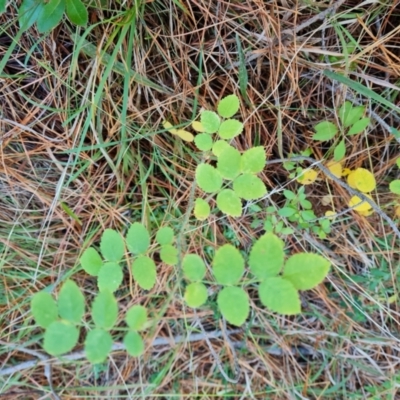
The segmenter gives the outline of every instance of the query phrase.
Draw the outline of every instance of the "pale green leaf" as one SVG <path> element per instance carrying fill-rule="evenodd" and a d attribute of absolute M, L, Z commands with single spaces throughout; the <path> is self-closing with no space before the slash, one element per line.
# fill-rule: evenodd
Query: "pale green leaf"
<path fill-rule="evenodd" d="M 81 291 L 75 282 L 71 280 L 67 280 L 62 286 L 59 292 L 57 306 L 58 304 L 58 312 L 61 318 L 66 320 L 72 323 L 79 324 L 81 321 L 84 314 L 85 306 L 85 300 L 83 295 Z"/>
<path fill-rule="evenodd" d="M 160 253 L 160 257 L 162 261 L 168 265 L 173 266 L 177 264 L 178 262 L 178 250 L 175 246 L 168 244 L 169 245 L 165 245 L 161 246 Z"/>
<path fill-rule="evenodd" d="M 236 95 L 232 94 L 225 97 L 220 101 L 218 105 L 217 110 L 220 116 L 224 118 L 230 118 L 238 112 L 240 104 L 239 99 Z"/>
<path fill-rule="evenodd" d="M 241 159 L 241 168 L 242 172 L 247 173 L 255 174 L 260 172 L 264 169 L 266 162 L 266 153 L 263 146 L 259 146 L 248 149 L 244 152 Z"/>
<path fill-rule="evenodd" d="M 70 351 L 74 348 L 78 341 L 79 335 L 79 329 L 73 325 L 66 321 L 55 321 L 48 326 L 45 332 L 44 336 L 43 347 L 46 352 L 53 356 L 58 356 L 66 353 Z"/>
<path fill-rule="evenodd" d="M 223 317 L 231 324 L 237 326 L 241 326 L 246 320 L 249 314 L 250 308 L 249 303 L 249 299 L 247 293 L 243 289 L 236 287 L 224 287 L 219 293 L 217 299 L 217 303 Z"/>
<path fill-rule="evenodd" d="M 198 185 L 203 191 L 207 193 L 211 193 L 216 192 L 220 190 L 222 185 L 222 177 L 220 173 L 215 168 L 208 164 L 202 164 L 198 165 L 196 169 L 196 180 Z"/>
<path fill-rule="evenodd" d="M 230 119 L 223 121 L 219 128 L 218 131 L 219 136 L 223 139 L 231 139 L 242 133 L 243 129 L 243 123 L 237 120 L 233 119 Z"/>
<path fill-rule="evenodd" d="M 400 157 L 396 159 L 396 164 L 399 169 L 400 167 Z"/>
<path fill-rule="evenodd" d="M 100 255 L 94 248 L 90 247 L 85 250 L 80 258 L 80 262 L 85 272 L 92 276 L 97 276 L 101 267 L 102 267 L 103 263 L 103 262 Z"/>
<path fill-rule="evenodd" d="M 145 348 L 143 340 L 141 336 L 135 331 L 129 331 L 125 336 L 123 340 L 126 350 L 128 354 L 134 357 L 138 357 L 144 353 Z"/>
<path fill-rule="evenodd" d="M 189 284 L 186 288 L 184 296 L 186 302 L 189 307 L 193 308 L 197 308 L 203 305 L 204 305 L 207 300 L 208 294 L 206 286 L 202 283 L 198 282 L 194 282 L 194 283 Z"/>
<path fill-rule="evenodd" d="M 218 157 L 217 165 L 217 169 L 221 174 L 223 178 L 227 179 L 232 180 L 238 176 L 240 172 L 241 168 L 241 155 L 238 150 L 231 146 L 227 146 L 220 154 Z"/>
<path fill-rule="evenodd" d="M 345 128 L 345 124 L 348 119 L 348 116 L 353 106 L 351 102 L 349 101 L 345 101 L 339 109 L 339 118 L 341 122 L 341 123 Z"/>
<path fill-rule="evenodd" d="M 133 261 L 132 270 L 133 276 L 141 288 L 148 290 L 152 289 L 156 282 L 156 266 L 154 262 L 150 257 L 146 256 L 140 256 Z"/>
<path fill-rule="evenodd" d="M 161 227 L 157 232 L 156 237 L 156 241 L 161 245 L 171 244 L 174 240 L 174 232 L 172 228 L 167 226 L 163 227 Z"/>
<path fill-rule="evenodd" d="M 110 333 L 105 331 L 101 329 L 94 329 L 89 331 L 86 337 L 85 342 L 85 353 L 87 358 L 92 364 L 96 364 L 103 363 L 107 358 L 112 348 L 113 341 Z"/>
<path fill-rule="evenodd" d="M 123 278 L 123 274 L 121 266 L 117 263 L 113 262 L 108 262 L 103 265 L 100 270 L 98 276 L 98 286 L 100 291 L 110 290 L 110 292 L 114 292 L 118 289 L 122 282 Z"/>
<path fill-rule="evenodd" d="M 213 145 L 212 149 L 212 153 L 216 156 L 218 157 L 228 146 L 231 146 L 224 140 L 217 140 Z"/>
<path fill-rule="evenodd" d="M 237 217 L 241 216 L 242 212 L 242 204 L 241 200 L 238 196 L 233 190 L 229 189 L 224 189 L 218 193 L 216 200 L 217 205 L 220 210 L 224 213 L 228 215 L 233 217 Z"/>
<path fill-rule="evenodd" d="M 312 139 L 315 140 L 322 141 L 326 141 L 332 139 L 338 133 L 338 129 L 336 125 L 328 121 L 323 121 L 315 126 L 316 133 L 313 135 Z"/>
<path fill-rule="evenodd" d="M 284 207 L 278 210 L 278 215 L 282 217 L 289 217 L 293 215 L 298 212 L 298 210 L 291 207 Z"/>
<path fill-rule="evenodd" d="M 103 233 L 101 238 L 100 247 L 101 253 L 104 259 L 108 261 L 113 261 L 117 262 L 121 260 L 124 255 L 125 251 L 125 247 L 123 239 L 121 235 L 116 231 L 112 229 L 106 229 Z"/>
<path fill-rule="evenodd" d="M 247 200 L 254 200 L 258 199 L 262 197 L 267 193 L 267 189 L 261 179 L 256 176 L 252 174 L 247 173 L 239 176 L 234 180 L 233 185 L 233 189 L 236 194 L 241 198 Z"/>
<path fill-rule="evenodd" d="M 127 246 L 130 252 L 136 255 L 137 254 L 145 253 L 148 249 L 150 245 L 150 236 L 148 231 L 144 225 L 135 221 L 130 227 L 127 234 L 126 239 Z"/>
<path fill-rule="evenodd" d="M 204 200 L 198 197 L 195 201 L 194 214 L 196 218 L 197 219 L 201 221 L 207 219 L 210 214 L 210 207 L 208 203 Z"/>
<path fill-rule="evenodd" d="M 207 133 L 211 134 L 217 132 L 220 126 L 220 118 L 215 112 L 209 111 L 206 110 L 201 113 L 200 120 L 203 127 L 205 133 Z"/>
<path fill-rule="evenodd" d="M 365 110 L 365 106 L 355 106 L 357 107 L 352 107 L 349 111 L 343 125 L 344 125 L 345 129 L 353 125 L 358 121 L 361 119 L 364 114 Z"/>
<path fill-rule="evenodd" d="M 92 304 L 92 308 L 91 312 L 92 318 L 97 328 L 101 328 L 106 330 L 110 330 L 114 327 L 118 317 L 118 302 L 110 290 L 105 290 L 99 293 L 95 298 Z"/>
<path fill-rule="evenodd" d="M 370 118 L 366 117 L 355 122 L 347 133 L 348 137 L 349 136 L 361 133 L 363 131 L 367 128 L 370 123 Z"/>
<path fill-rule="evenodd" d="M 346 148 L 345 141 L 343 138 L 334 149 L 334 161 L 338 162 L 342 160 L 344 157 L 346 152 Z"/>
<path fill-rule="evenodd" d="M 85 6 L 81 0 L 66 0 L 66 13 L 68 17 L 68 18 L 72 23 L 76 25 L 83 26 L 87 24 L 88 20 L 88 14 L 87 10 Z"/>
<path fill-rule="evenodd" d="M 201 133 L 201 134 L 196 135 L 194 141 L 197 148 L 202 151 L 209 151 L 213 146 L 213 140 L 210 134 L 205 133 Z"/>
<path fill-rule="evenodd" d="M 290 257 L 285 264 L 282 277 L 286 280 L 291 282 L 294 287 L 299 290 L 308 290 L 313 288 L 322 282 L 328 274 L 330 267 L 329 261 L 320 255 L 309 253 L 298 253 Z"/>
<path fill-rule="evenodd" d="M 32 296 L 31 301 L 31 311 L 36 323 L 42 328 L 46 328 L 53 322 L 57 320 L 58 316 L 58 311 L 56 303 L 50 293 L 44 292 L 39 292 Z"/>
<path fill-rule="evenodd" d="M 266 233 L 257 240 L 252 247 L 249 257 L 249 267 L 252 273 L 259 279 L 263 279 L 275 276 L 281 271 L 284 261 L 284 243 L 282 240 L 272 233 Z"/>
<path fill-rule="evenodd" d="M 183 269 L 183 273 L 186 279 L 194 282 L 202 280 L 204 277 L 206 272 L 206 268 L 203 259 L 199 255 L 195 254 L 186 254 L 183 259 L 182 263 Z"/>
<path fill-rule="evenodd" d="M 144 329 L 145 329 L 147 321 L 147 312 L 146 308 L 140 305 L 133 305 L 127 312 L 125 318 L 125 320 L 130 329 L 134 330 L 135 331 L 140 331 Z"/>
<path fill-rule="evenodd" d="M 394 180 L 390 183 L 389 187 L 391 192 L 395 194 L 400 195 L 400 180 Z"/>
<path fill-rule="evenodd" d="M 212 271 L 216 280 L 218 284 L 223 285 L 233 285 L 238 283 L 243 274 L 245 261 L 239 250 L 230 244 L 225 244 L 217 249 L 214 256 L 212 263 Z"/>
<path fill-rule="evenodd" d="M 37 21 L 37 28 L 40 33 L 43 33 L 51 30 L 58 25 L 61 20 L 64 13 L 65 7 L 65 0 L 50 0 L 44 7 Z"/>
<path fill-rule="evenodd" d="M 298 292 L 294 286 L 288 281 L 280 277 L 273 277 L 267 279 L 260 284 L 259 289 L 259 295 L 261 303 L 266 307 L 272 311 L 284 315 L 294 315 L 301 312 L 301 306 Z"/>

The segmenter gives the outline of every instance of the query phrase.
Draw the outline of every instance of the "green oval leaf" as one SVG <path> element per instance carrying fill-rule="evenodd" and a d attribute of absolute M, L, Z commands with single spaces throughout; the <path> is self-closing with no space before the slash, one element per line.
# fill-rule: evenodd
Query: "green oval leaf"
<path fill-rule="evenodd" d="M 118 305 L 117 301 L 111 291 L 107 290 L 104 290 L 97 295 L 94 300 L 92 304 L 92 308 L 91 312 L 92 318 L 97 328 L 100 328 L 106 330 L 111 330 L 115 326 L 118 316 Z"/>
<path fill-rule="evenodd" d="M 204 262 L 200 256 L 196 254 L 186 254 L 183 259 L 182 263 L 183 269 L 183 273 L 186 279 L 194 282 L 202 280 L 204 277 L 206 272 L 206 268 Z"/>
<path fill-rule="evenodd" d="M 85 342 L 85 351 L 87 359 L 93 364 L 97 364 L 102 363 L 106 360 L 112 348 L 113 341 L 110 333 L 105 331 L 101 329 L 94 329 L 89 331 L 86 337 Z"/>
<path fill-rule="evenodd" d="M 174 240 L 174 233 L 173 229 L 167 226 L 163 227 L 161 227 L 157 232 L 156 236 L 156 240 L 160 245 L 164 245 L 171 244 Z"/>
<path fill-rule="evenodd" d="M 335 136 L 338 132 L 338 129 L 336 125 L 328 121 L 323 121 L 315 126 L 316 133 L 314 134 L 312 138 L 313 140 L 324 141 L 330 140 L 335 137 Z"/>
<path fill-rule="evenodd" d="M 218 132 L 219 136 L 223 139 L 231 139 L 239 135 L 243 130 L 243 123 L 237 120 L 233 119 L 228 119 L 221 124 L 218 130 Z"/>
<path fill-rule="evenodd" d="M 346 152 L 345 140 L 343 138 L 339 143 L 334 149 L 334 161 L 340 162 L 344 157 Z"/>
<path fill-rule="evenodd" d="M 125 320 L 130 329 L 137 331 L 138 331 L 142 330 L 146 328 L 147 318 L 147 312 L 146 308 L 140 305 L 135 305 L 130 308 L 127 312 L 125 318 Z"/>
<path fill-rule="evenodd" d="M 168 265 L 173 266 L 177 264 L 178 262 L 178 250 L 175 246 L 171 245 L 167 244 L 169 245 L 165 245 L 161 246 L 160 253 L 160 257 L 162 261 Z"/>
<path fill-rule="evenodd" d="M 47 328 L 51 323 L 57 320 L 58 316 L 58 312 L 56 303 L 50 293 L 44 292 L 39 292 L 32 296 L 31 301 L 31 311 L 34 318 L 36 322 L 39 326 L 43 328 Z"/>
<path fill-rule="evenodd" d="M 97 276 L 103 264 L 103 263 L 102 259 L 100 255 L 94 248 L 90 247 L 85 250 L 80 258 L 80 262 L 85 272 L 92 276 Z"/>
<path fill-rule="evenodd" d="M 394 181 L 390 182 L 389 188 L 392 193 L 400 195 L 400 180 L 392 180 Z"/>
<path fill-rule="evenodd" d="M 212 134 L 218 131 L 220 124 L 220 119 L 218 115 L 214 112 L 205 110 L 201 113 L 200 120 L 203 127 L 205 133 Z"/>
<path fill-rule="evenodd" d="M 220 116 L 224 118 L 230 118 L 238 112 L 240 104 L 239 99 L 236 95 L 232 94 L 225 97 L 220 101 L 218 105 L 217 110 Z"/>
<path fill-rule="evenodd" d="M 88 20 L 88 14 L 87 10 L 85 6 L 81 0 L 66 0 L 66 13 L 68 17 L 68 18 L 73 24 L 83 26 L 87 24 Z"/>
<path fill-rule="evenodd" d="M 276 275 L 281 271 L 284 261 L 284 243 L 282 240 L 272 233 L 266 233 L 255 242 L 251 249 L 248 262 L 251 272 L 259 279 L 265 279 Z"/>
<path fill-rule="evenodd" d="M 210 134 L 204 133 L 202 133 L 197 135 L 196 136 L 194 140 L 194 141 L 197 148 L 202 151 L 208 151 L 212 148 L 213 144 L 213 140 Z"/>
<path fill-rule="evenodd" d="M 140 287 L 146 290 L 152 289 L 156 282 L 156 266 L 153 260 L 147 256 L 140 256 L 133 262 L 132 269 L 133 277 L 137 282 Z"/>
<path fill-rule="evenodd" d="M 100 248 L 103 258 L 108 261 L 112 261 L 117 262 L 121 260 L 124 255 L 125 251 L 125 247 L 123 239 L 121 235 L 116 231 L 112 229 L 106 229 L 103 233 L 100 244 Z"/>
<path fill-rule="evenodd" d="M 232 146 L 228 145 L 218 156 L 217 169 L 221 174 L 223 178 L 227 179 L 232 180 L 239 175 L 241 168 L 241 155 L 239 151 Z"/>
<path fill-rule="evenodd" d="M 259 289 L 259 295 L 261 303 L 266 307 L 272 311 L 284 315 L 294 315 L 301 312 L 301 306 L 298 292 L 294 286 L 288 281 L 279 277 L 272 277 L 274 278 L 269 278 L 260 284 Z"/>
<path fill-rule="evenodd" d="M 247 173 L 239 176 L 234 180 L 233 185 L 233 189 L 237 196 L 246 200 L 254 200 L 258 199 L 262 197 L 267 193 L 267 189 L 261 179 L 256 176 L 252 174 Z"/>
<path fill-rule="evenodd" d="M 282 217 L 289 217 L 299 212 L 295 209 L 291 207 L 284 207 L 278 210 L 278 215 Z"/>
<path fill-rule="evenodd" d="M 107 291 L 114 292 L 118 289 L 122 282 L 123 278 L 123 274 L 122 269 L 120 265 L 114 262 L 108 262 L 103 265 L 100 270 L 98 274 L 98 286 L 100 291 Z"/>
<path fill-rule="evenodd" d="M 370 118 L 366 117 L 355 122 L 347 133 L 348 137 L 349 136 L 361 133 L 363 131 L 367 128 L 370 123 Z"/>
<path fill-rule="evenodd" d="M 218 157 L 222 152 L 224 150 L 228 147 L 231 146 L 224 140 L 217 140 L 214 144 L 212 148 L 212 153 L 216 156 Z"/>
<path fill-rule="evenodd" d="M 284 279 L 291 282 L 294 287 L 299 290 L 308 290 L 313 288 L 322 282 L 328 274 L 330 267 L 329 261 L 320 255 L 309 253 L 299 253 L 290 257 L 287 261 L 284 267 L 283 276 Z"/>
<path fill-rule="evenodd" d="M 222 186 L 222 177 L 220 173 L 213 167 L 211 165 L 202 163 L 197 166 L 196 171 L 196 180 L 198 185 L 203 191 L 207 193 L 211 193 L 216 192 L 220 190 Z"/>
<path fill-rule="evenodd" d="M 186 302 L 189 307 L 193 308 L 197 308 L 203 305 L 204 305 L 207 300 L 208 294 L 206 286 L 202 283 L 198 282 L 194 282 L 194 283 L 189 284 L 186 288 L 184 296 Z"/>
<path fill-rule="evenodd" d="M 133 331 L 129 331 L 125 336 L 123 340 L 126 350 L 128 354 L 134 357 L 138 357 L 144 353 L 145 348 L 143 340 L 141 336 L 137 332 Z"/>
<path fill-rule="evenodd" d="M 212 264 L 212 270 L 215 278 L 218 284 L 225 285 L 233 285 L 238 283 L 243 274 L 244 270 L 244 259 L 239 250 L 230 244 L 225 244 L 218 249 L 215 253 Z"/>
<path fill-rule="evenodd" d="M 18 17 L 20 29 L 24 31 L 28 29 L 36 22 L 43 11 L 45 4 L 42 0 L 23 0 L 18 10 Z"/>
<path fill-rule="evenodd" d="M 60 317 L 72 323 L 79 324 L 81 321 L 84 314 L 85 304 L 85 300 L 83 295 L 79 288 L 75 282 L 71 280 L 67 280 L 62 286 L 58 296 L 58 312 Z"/>
<path fill-rule="evenodd" d="M 74 348 L 78 341 L 79 335 L 79 329 L 72 325 L 66 321 L 55 321 L 48 326 L 45 332 L 44 337 L 43 347 L 46 352 L 53 356 L 58 356 L 66 353 L 70 351 Z"/>
<path fill-rule="evenodd" d="M 43 33 L 51 30 L 58 25 L 61 20 L 64 13 L 65 7 L 65 0 L 50 0 L 44 7 L 37 21 L 37 28 L 40 33 Z"/>
<path fill-rule="evenodd" d="M 148 231 L 144 225 L 140 223 L 134 222 L 130 227 L 127 234 L 126 239 L 127 246 L 130 252 L 134 254 L 140 254 L 145 253 L 148 249 L 150 245 L 150 236 Z"/>
<path fill-rule="evenodd" d="M 228 215 L 233 217 L 237 217 L 241 216 L 242 212 L 242 204 L 241 200 L 233 190 L 229 189 L 225 189 L 218 193 L 216 201 L 218 208 L 224 213 Z"/>
<path fill-rule="evenodd" d="M 207 219 L 209 216 L 211 211 L 210 208 L 209 204 L 204 200 L 198 197 L 195 201 L 194 214 L 196 219 L 201 221 Z"/>
<path fill-rule="evenodd" d="M 218 295 L 217 299 L 217 303 L 223 317 L 231 324 L 237 326 L 241 326 L 246 320 L 249 314 L 250 307 L 249 306 L 249 299 L 247 293 L 243 289 L 236 287 L 226 287 L 221 290 Z"/>
<path fill-rule="evenodd" d="M 244 152 L 241 159 L 241 169 L 243 173 L 248 173 L 255 174 L 261 172 L 265 168 L 266 160 L 266 154 L 263 146 L 259 146 L 248 149 Z"/>

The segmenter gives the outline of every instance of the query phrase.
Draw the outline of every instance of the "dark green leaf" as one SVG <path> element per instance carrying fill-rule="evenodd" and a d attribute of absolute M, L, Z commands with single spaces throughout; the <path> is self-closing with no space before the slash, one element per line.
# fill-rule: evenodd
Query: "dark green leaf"
<path fill-rule="evenodd" d="M 68 17 L 70 21 L 76 25 L 78 25 L 83 26 L 87 24 L 88 20 L 88 14 L 87 10 L 85 6 L 81 0 L 66 0 L 66 12 Z"/>
<path fill-rule="evenodd" d="M 28 29 L 36 22 L 43 11 L 45 4 L 42 0 L 23 0 L 21 6 L 19 7 L 18 14 L 20 28 L 23 32 Z"/>
<path fill-rule="evenodd" d="M 42 12 L 39 17 L 37 21 L 37 28 L 40 33 L 46 32 L 52 30 L 61 20 L 64 13 L 65 7 L 65 0 L 50 0 L 44 7 Z"/>

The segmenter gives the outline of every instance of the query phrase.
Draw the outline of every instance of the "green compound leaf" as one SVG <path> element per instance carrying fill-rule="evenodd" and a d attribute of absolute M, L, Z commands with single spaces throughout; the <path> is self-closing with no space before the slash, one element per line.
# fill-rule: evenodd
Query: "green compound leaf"
<path fill-rule="evenodd" d="M 194 282 L 194 283 L 189 284 L 186 288 L 184 296 L 186 302 L 188 306 L 192 308 L 196 308 L 200 307 L 205 304 L 207 300 L 208 294 L 206 286 L 202 283 L 198 282 Z"/>
<path fill-rule="evenodd" d="M 121 235 L 116 231 L 112 229 L 106 229 L 103 233 L 100 244 L 100 248 L 103 258 L 109 261 L 113 261 L 117 262 L 121 260 L 124 255 L 125 247 L 123 239 Z"/>
<path fill-rule="evenodd" d="M 241 161 L 241 168 L 242 172 L 247 173 L 255 174 L 260 172 L 264 169 L 266 162 L 266 154 L 263 146 L 257 146 L 245 151 L 242 156 Z"/>
<path fill-rule="evenodd" d="M 38 325 L 43 328 L 47 328 L 51 323 L 57 320 L 58 316 L 58 311 L 56 303 L 50 293 L 44 292 L 39 292 L 32 296 L 31 303 L 31 311 L 34 318 L 37 324 Z"/>
<path fill-rule="evenodd" d="M 227 179 L 232 180 L 238 176 L 241 170 L 241 155 L 239 151 L 232 146 L 228 145 L 218 156 L 217 169 L 221 174 L 223 178 Z"/>
<path fill-rule="evenodd" d="M 225 244 L 218 249 L 215 253 L 212 264 L 212 270 L 215 278 L 218 284 L 225 285 L 233 285 L 238 283 L 243 274 L 245 261 L 239 250 L 230 244 Z"/>
<path fill-rule="evenodd" d="M 233 217 L 237 217 L 241 216 L 242 212 L 242 204 L 241 200 L 238 196 L 233 190 L 229 189 L 225 189 L 218 193 L 216 201 L 218 208 L 224 213 L 228 215 Z"/>
<path fill-rule="evenodd" d="M 206 267 L 202 258 L 196 254 L 186 254 L 183 259 L 182 263 L 183 269 L 183 273 L 186 279 L 193 282 L 199 281 L 203 279 L 205 275 L 206 271 Z"/>
<path fill-rule="evenodd" d="M 281 271 L 284 261 L 284 243 L 282 240 L 272 233 L 266 233 L 255 242 L 251 249 L 248 262 L 251 272 L 260 280 L 275 276 Z"/>
<path fill-rule="evenodd" d="M 128 354 L 134 357 L 138 357 L 144 353 L 145 348 L 143 340 L 141 336 L 137 332 L 133 331 L 129 331 L 125 336 L 123 340 L 126 350 Z"/>
<path fill-rule="evenodd" d="M 365 110 L 365 106 L 359 106 L 355 107 L 352 107 L 348 112 L 344 121 L 344 127 L 347 128 L 353 125 L 358 121 L 361 119 L 364 114 Z"/>
<path fill-rule="evenodd" d="M 351 102 L 349 101 L 345 101 L 339 109 L 339 118 L 341 122 L 341 124 L 345 127 L 350 126 L 351 124 L 346 126 L 346 122 L 348 119 L 349 114 L 352 108 L 353 107 Z"/>
<path fill-rule="evenodd" d="M 196 219 L 201 221 L 207 219 L 209 216 L 211 211 L 209 205 L 205 200 L 198 198 L 195 201 L 194 214 L 196 218 Z"/>
<path fill-rule="evenodd" d="M 221 123 L 218 132 L 219 136 L 223 139 L 231 139 L 242 133 L 243 129 L 243 123 L 237 120 L 233 119 L 229 119 Z"/>
<path fill-rule="evenodd" d="M 163 262 L 168 265 L 173 266 L 177 264 L 178 262 L 178 250 L 175 246 L 171 245 L 167 244 L 169 245 L 163 245 L 160 250 L 160 257 Z"/>
<path fill-rule="evenodd" d="M 334 161 L 338 162 L 342 160 L 344 157 L 346 152 L 346 148 L 345 141 L 343 138 L 334 149 Z"/>
<path fill-rule="evenodd" d="M 309 253 L 299 253 L 290 257 L 285 264 L 282 278 L 290 282 L 297 290 L 308 290 L 313 288 L 322 282 L 328 274 L 330 267 L 329 261 L 320 255 Z"/>
<path fill-rule="evenodd" d="M 194 140 L 194 141 L 197 148 L 202 151 L 209 151 L 213 146 L 213 140 L 210 134 L 204 133 L 202 133 L 197 135 L 196 136 Z"/>
<path fill-rule="evenodd" d="M 30 28 L 38 19 L 42 13 L 45 5 L 44 1 L 38 0 L 23 0 L 18 10 L 18 15 L 20 30 L 24 31 Z"/>
<path fill-rule="evenodd" d="M 45 332 L 44 337 L 43 347 L 46 352 L 53 356 L 58 356 L 66 353 L 72 350 L 78 341 L 79 335 L 79 329 L 72 325 L 66 321 L 55 321 L 48 326 Z"/>
<path fill-rule="evenodd" d="M 44 7 L 42 12 L 39 17 L 37 21 L 37 28 L 40 33 L 43 33 L 51 30 L 58 25 L 62 18 L 64 13 L 65 7 L 65 0 L 50 0 Z"/>
<path fill-rule="evenodd" d="M 261 303 L 266 307 L 272 311 L 284 315 L 294 315 L 301 312 L 301 306 L 298 292 L 294 286 L 288 281 L 280 277 L 272 277 L 274 278 L 269 278 L 260 284 L 259 289 L 259 295 Z"/>
<path fill-rule="evenodd" d="M 109 290 L 110 292 L 114 292 L 118 289 L 122 282 L 123 278 L 123 274 L 122 269 L 120 265 L 114 262 L 108 262 L 103 265 L 100 270 L 98 276 L 98 286 L 100 291 L 105 291 Z"/>
<path fill-rule="evenodd" d="M 146 308 L 140 305 L 135 305 L 130 308 L 127 312 L 125 318 L 125 320 L 130 329 L 135 330 L 133 331 L 138 331 L 142 330 L 146 328 L 147 318 L 147 312 Z"/>
<path fill-rule="evenodd" d="M 241 326 L 246 320 L 249 314 L 250 307 L 249 306 L 249 299 L 247 293 L 243 289 L 236 287 L 226 287 L 221 290 L 218 295 L 217 302 L 219 308 L 224 318 L 231 324 L 237 326 Z"/>
<path fill-rule="evenodd" d="M 389 188 L 391 192 L 395 194 L 400 195 L 400 180 L 392 180 L 394 181 L 390 182 Z"/>
<path fill-rule="evenodd" d="M 127 234 L 126 239 L 127 246 L 130 252 L 134 254 L 140 254 L 145 253 L 148 249 L 150 245 L 150 236 L 148 231 L 144 225 L 140 223 L 134 222 L 130 227 Z"/>
<path fill-rule="evenodd" d="M 230 118 L 238 112 L 240 104 L 239 99 L 236 95 L 232 94 L 225 97 L 220 101 L 218 105 L 217 110 L 220 116 L 224 118 Z"/>
<path fill-rule="evenodd" d="M 247 173 L 239 176 L 233 181 L 233 189 L 237 196 L 246 200 L 254 200 L 258 199 L 262 197 L 267 193 L 267 189 L 261 179 L 256 176 L 252 174 Z"/>
<path fill-rule="evenodd" d="M 148 290 L 152 289 L 156 282 L 156 266 L 153 260 L 147 256 L 140 256 L 133 262 L 132 269 L 133 277 L 137 282 L 139 286 L 143 289 Z"/>
<path fill-rule="evenodd" d="M 117 301 L 111 291 L 105 290 L 97 295 L 92 304 L 92 308 L 91 312 L 92 318 L 97 328 L 100 328 L 106 330 L 111 330 L 115 326 L 118 316 L 118 305 Z"/>
<path fill-rule="evenodd" d="M 88 14 L 87 10 L 85 6 L 82 2 L 81 0 L 66 0 L 66 13 L 68 17 L 68 18 L 73 24 L 83 26 L 87 24 L 88 20 Z"/>
<path fill-rule="evenodd" d="M 103 264 L 103 263 L 102 259 L 100 255 L 94 248 L 90 247 L 85 250 L 80 258 L 80 262 L 85 272 L 92 276 L 97 276 Z"/>
<path fill-rule="evenodd" d="M 93 364 L 97 364 L 102 363 L 106 360 L 112 348 L 113 340 L 109 332 L 107 332 L 101 329 L 94 329 L 89 331 L 86 337 L 85 342 L 85 351 L 87 359 Z"/>
<path fill-rule="evenodd" d="M 161 227 L 157 232 L 156 236 L 156 240 L 158 244 L 163 245 L 171 244 L 174 240 L 174 233 L 173 229 L 167 226 L 163 227 Z"/>
<path fill-rule="evenodd" d="M 218 130 L 220 126 L 220 118 L 215 112 L 209 111 L 204 111 L 201 113 L 200 120 L 202 125 L 205 133 L 212 134 L 218 131 Z"/>
<path fill-rule="evenodd" d="M 225 140 L 217 140 L 214 144 L 212 148 L 212 153 L 216 156 L 218 157 L 226 148 L 230 146 Z"/>
<path fill-rule="evenodd" d="M 79 288 L 75 282 L 71 280 L 67 280 L 62 286 L 58 296 L 58 312 L 61 318 L 66 320 L 72 323 L 79 324 L 81 321 L 84 314 L 85 308 L 85 300 L 83 295 Z"/>
<path fill-rule="evenodd" d="M 216 192 L 220 190 L 222 186 L 222 177 L 220 173 L 215 168 L 208 164 L 203 164 L 198 165 L 196 169 L 196 178 L 198 186 L 206 193 L 211 193 Z"/>
<path fill-rule="evenodd" d="M 353 135 L 358 134 L 365 130 L 370 123 L 370 118 L 366 117 L 355 122 L 347 133 L 348 137 L 349 136 Z"/>
<path fill-rule="evenodd" d="M 332 139 L 338 133 L 338 129 L 336 125 L 328 121 L 323 121 L 315 126 L 316 133 L 313 135 L 312 139 L 315 140 L 322 141 L 326 141 Z"/>

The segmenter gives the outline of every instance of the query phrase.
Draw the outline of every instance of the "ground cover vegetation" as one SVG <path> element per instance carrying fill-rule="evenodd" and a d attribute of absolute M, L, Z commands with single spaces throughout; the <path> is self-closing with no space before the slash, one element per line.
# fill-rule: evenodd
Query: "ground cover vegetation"
<path fill-rule="evenodd" d="M 338 2 L 246 1 L 241 2 L 138 0 L 129 3 L 25 0 L 20 2 L 0 0 L 0 142 L 1 147 L 0 250 L 0 393 L 17 398 L 48 398 L 285 399 L 396 399 L 400 385 L 399 364 L 400 333 L 399 326 L 400 240 L 399 21 L 400 5 L 395 2 Z"/>

